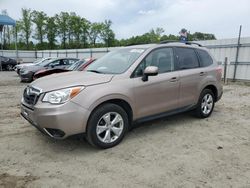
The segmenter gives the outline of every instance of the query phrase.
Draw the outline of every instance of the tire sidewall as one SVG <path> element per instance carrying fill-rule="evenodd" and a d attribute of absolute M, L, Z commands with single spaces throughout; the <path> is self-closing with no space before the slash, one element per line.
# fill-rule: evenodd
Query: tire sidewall
<path fill-rule="evenodd" d="M 12 71 L 13 70 L 13 66 L 10 64 L 9 63 L 6 67 L 7 72 L 8 71 Z"/>
<path fill-rule="evenodd" d="M 215 102 L 215 97 L 213 92 L 209 89 L 204 89 L 201 94 L 199 100 L 198 104 L 197 109 L 198 116 L 202 118 L 206 118 L 210 116 L 212 113 L 214 108 Z M 207 114 L 203 113 L 201 106 L 202 104 L 202 100 L 206 94 L 210 94 L 212 96 L 213 102 L 212 108 L 210 112 Z"/>
<path fill-rule="evenodd" d="M 105 149 L 110 148 L 120 143 L 128 129 L 129 122 L 127 113 L 119 106 L 115 104 L 112 104 L 108 103 L 98 107 L 97 109 L 93 111 L 89 119 L 87 127 L 87 139 L 90 143 L 91 144 L 97 147 Z M 124 123 L 122 132 L 118 139 L 111 143 L 105 143 L 101 142 L 97 136 L 96 131 L 96 129 L 98 122 L 102 116 L 109 112 L 115 112 L 120 114 L 123 119 Z"/>

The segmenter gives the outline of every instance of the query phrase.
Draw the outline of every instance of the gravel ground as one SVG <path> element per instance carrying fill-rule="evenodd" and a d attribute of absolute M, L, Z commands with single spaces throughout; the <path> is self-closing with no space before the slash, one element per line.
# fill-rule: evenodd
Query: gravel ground
<path fill-rule="evenodd" d="M 99 150 L 91 147 L 85 141 L 78 138 L 71 138 L 61 141 L 53 140 L 45 136 L 20 117 L 20 101 L 23 90 L 26 84 L 20 83 L 15 72 L 0 72 L 0 181 L 0 187 L 127 187 L 220 187 L 250 187 L 250 86 L 230 84 L 224 87 L 224 94 L 222 100 L 217 103 L 211 117 L 207 119 L 197 119 L 188 113 L 174 116 L 140 125 L 128 133 L 122 143 L 115 147 L 107 150 Z"/>

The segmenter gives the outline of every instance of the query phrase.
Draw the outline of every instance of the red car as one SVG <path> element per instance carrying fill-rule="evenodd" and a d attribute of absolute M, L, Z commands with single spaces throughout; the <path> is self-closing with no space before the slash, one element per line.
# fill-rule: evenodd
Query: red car
<path fill-rule="evenodd" d="M 56 73 L 59 73 L 73 71 L 82 71 L 89 65 L 97 59 L 93 59 L 91 58 L 89 59 L 83 59 L 76 62 L 69 67 L 65 69 L 56 68 L 54 69 L 48 69 L 40 70 L 35 73 L 33 77 L 34 80 L 42 77 Z"/>

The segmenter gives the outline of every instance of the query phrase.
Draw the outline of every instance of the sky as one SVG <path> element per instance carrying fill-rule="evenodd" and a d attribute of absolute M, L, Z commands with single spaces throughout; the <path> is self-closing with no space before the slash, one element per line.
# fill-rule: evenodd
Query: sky
<path fill-rule="evenodd" d="M 242 36 L 250 37 L 250 0 L 0 0 L 0 10 L 7 9 L 8 15 L 17 20 L 21 18 L 21 8 L 29 8 L 33 10 L 43 11 L 50 16 L 53 16 L 61 11 L 74 12 L 92 22 L 101 22 L 108 18 L 113 22 L 112 27 L 117 39 L 128 38 L 132 36 L 140 35 L 149 31 L 150 29 L 160 27 L 164 29 L 166 34 L 172 34 L 177 35 L 182 28 L 185 28 L 192 33 L 197 31 L 207 33 L 213 33 L 218 39 L 231 38 L 235 38 L 238 36 L 239 26 L 242 25 Z"/>

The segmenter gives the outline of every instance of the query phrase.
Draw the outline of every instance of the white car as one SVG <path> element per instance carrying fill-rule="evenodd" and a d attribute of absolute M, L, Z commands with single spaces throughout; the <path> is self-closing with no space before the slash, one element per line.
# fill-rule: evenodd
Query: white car
<path fill-rule="evenodd" d="M 14 67 L 14 69 L 17 73 L 19 75 L 20 74 L 20 70 L 24 67 L 28 66 L 35 65 L 39 64 L 47 60 L 49 60 L 53 58 L 54 57 L 49 57 L 45 58 L 35 60 L 33 63 L 25 63 L 19 64 Z"/>

